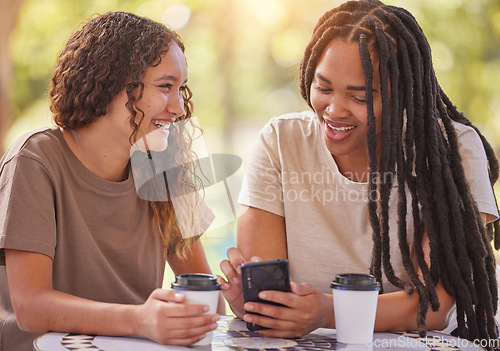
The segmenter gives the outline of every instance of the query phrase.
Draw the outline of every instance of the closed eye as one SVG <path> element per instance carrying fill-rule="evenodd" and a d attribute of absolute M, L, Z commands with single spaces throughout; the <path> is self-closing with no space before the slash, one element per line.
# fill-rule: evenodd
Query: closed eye
<path fill-rule="evenodd" d="M 325 93 L 331 91 L 331 89 L 323 88 L 319 85 L 315 85 L 315 88 L 317 91 Z"/>
<path fill-rule="evenodd" d="M 168 83 L 164 84 L 158 86 L 161 88 L 170 89 L 172 86 L 172 84 Z"/>
<path fill-rule="evenodd" d="M 353 96 L 352 99 L 355 103 L 361 104 L 365 104 L 366 102 L 366 100 L 364 99 L 360 99 L 356 97 Z"/>

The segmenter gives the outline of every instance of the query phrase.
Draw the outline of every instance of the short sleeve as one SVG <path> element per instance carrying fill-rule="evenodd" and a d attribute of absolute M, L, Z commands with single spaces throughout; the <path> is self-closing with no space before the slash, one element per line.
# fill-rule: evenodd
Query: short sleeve
<path fill-rule="evenodd" d="M 459 151 L 461 156 L 465 174 L 467 180 L 473 197 L 477 205 L 480 212 L 490 215 L 487 221 L 493 221 L 499 216 L 492 187 L 489 178 L 487 157 L 481 139 L 474 129 L 461 125 L 457 123 L 456 126 L 458 134 Z"/>
<path fill-rule="evenodd" d="M 278 132 L 271 121 L 261 130 L 255 147 L 247 167 L 238 202 L 243 205 L 254 207 L 282 216 L 284 215 L 281 167 L 280 150 L 278 143 L 279 137 Z"/>
<path fill-rule="evenodd" d="M 5 265 L 4 249 L 14 249 L 42 253 L 54 259 L 56 241 L 56 227 L 54 190 L 53 183 L 50 176 L 43 165 L 36 160 L 21 155 L 17 155 L 1 164 L 0 173 L 0 265 Z"/>

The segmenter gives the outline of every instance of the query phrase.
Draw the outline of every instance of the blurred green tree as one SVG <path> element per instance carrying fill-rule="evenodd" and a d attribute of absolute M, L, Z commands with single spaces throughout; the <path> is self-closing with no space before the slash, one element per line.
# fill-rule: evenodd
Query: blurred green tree
<path fill-rule="evenodd" d="M 8 128 L 12 115 L 11 90 L 13 74 L 12 60 L 9 54 L 8 45 L 11 34 L 16 25 L 18 17 L 18 13 L 23 0 L 2 0 L 0 3 L 0 154 L 2 154 L 4 142 L 4 138 Z"/>
<path fill-rule="evenodd" d="M 167 23 L 181 34 L 185 43 L 189 70 L 189 84 L 194 93 L 195 111 L 205 132 L 205 142 L 212 153 L 234 153 L 246 160 L 259 130 L 268 119 L 275 115 L 307 108 L 298 91 L 298 65 L 317 19 L 328 9 L 341 4 L 341 0 L 63 0 L 24 0 L 15 29 L 11 31 L 16 21 L 16 14 L 22 0 L 2 0 L 0 7 L 0 63 L 1 99 L 9 92 L 12 103 L 12 113 L 8 112 L 6 100 L 0 100 L 0 146 L 7 147 L 22 133 L 51 123 L 46 93 L 51 72 L 59 52 L 73 31 L 94 14 L 120 10 L 129 11 Z M 491 142 L 498 147 L 500 138 L 500 9 L 500 0 L 386 0 L 390 4 L 405 7 L 413 13 L 423 28 L 433 49 L 435 68 L 441 84 L 454 103 L 472 120 L 479 125 Z M 227 242 L 212 245 L 224 249 L 231 245 L 235 226 L 230 225 L 221 229 L 219 237 Z M 6 133 L 6 120 L 10 114 L 13 122 L 4 142 L 1 136 Z M 5 64 L 8 52 L 13 63 L 13 71 Z M 9 74 L 14 76 L 13 84 L 9 85 Z M 10 44 L 7 51 L 7 40 L 11 33 Z"/>
<path fill-rule="evenodd" d="M 45 92 L 57 54 L 70 34 L 85 20 L 94 14 L 112 10 L 126 10 L 166 22 L 179 31 L 187 45 L 187 55 L 190 71 L 190 84 L 195 94 L 195 112 L 212 136 L 214 147 L 245 153 L 257 130 L 271 116 L 300 109 L 307 108 L 299 96 L 297 78 L 298 64 L 315 22 L 325 10 L 342 2 L 333 0 L 204 0 L 153 0 L 149 1 L 129 0 L 74 0 L 70 3 L 63 0 L 25 0 L 10 46 L 10 55 L 14 63 L 15 84 L 12 90 L 14 126 L 4 147 L 22 132 L 49 123 Z M 477 0 L 473 2 L 461 0 L 394 0 L 389 3 L 406 7 L 416 16 L 428 37 L 434 53 L 435 68 L 444 89 L 467 116 L 485 128 L 491 140 L 498 139 L 500 131 L 498 112 L 500 106 L 500 58 L 500 0 Z M 19 4 L 21 0 L 7 0 Z"/>

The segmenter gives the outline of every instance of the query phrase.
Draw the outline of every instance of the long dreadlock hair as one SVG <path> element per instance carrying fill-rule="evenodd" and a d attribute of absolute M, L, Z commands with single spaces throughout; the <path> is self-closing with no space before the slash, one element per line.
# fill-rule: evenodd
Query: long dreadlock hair
<path fill-rule="evenodd" d="M 373 251 L 370 271 L 381 282 L 383 273 L 389 282 L 411 295 L 416 288 L 420 300 L 417 319 L 419 333 L 423 336 L 426 332 L 425 319 L 429 306 L 435 311 L 440 309 L 435 287 L 440 280 L 447 292 L 456 299 L 459 337 L 471 339 L 498 339 L 494 318 L 496 312 L 498 296 L 495 272 L 495 262 L 490 243 L 494 231 L 496 249 L 500 246 L 498 220 L 485 228 L 465 177 L 458 146 L 457 135 L 452 123 L 456 121 L 474 128 L 480 137 L 487 155 L 491 185 L 498 179 L 499 167 L 493 149 L 479 131 L 451 102 L 439 85 L 432 65 L 431 50 L 424 33 L 413 16 L 405 9 L 386 5 L 376 0 L 361 0 L 347 2 L 325 13 L 318 21 L 300 66 L 300 82 L 301 94 L 311 108 L 310 89 L 318 62 L 326 46 L 335 38 L 340 38 L 349 43 L 358 43 L 363 68 L 365 72 L 368 123 L 367 140 L 368 148 L 370 193 L 380 196 L 369 196 L 369 212 L 373 234 Z M 404 281 L 395 274 L 389 255 L 389 197 L 393 182 L 377 182 L 379 174 L 392 175 L 398 184 L 398 240 L 404 266 L 411 281 Z M 382 139 L 379 159 L 376 153 L 377 145 L 372 86 L 373 74 L 372 55 L 378 55 L 382 102 Z M 430 257 L 428 265 L 421 245 L 415 245 L 416 265 L 411 261 L 407 238 L 407 213 L 412 213 L 415 243 L 421 243 L 425 230 L 430 243 Z M 417 273 L 419 269 L 422 274 L 422 280 Z M 408 194 L 411 206 L 407 206 Z"/>

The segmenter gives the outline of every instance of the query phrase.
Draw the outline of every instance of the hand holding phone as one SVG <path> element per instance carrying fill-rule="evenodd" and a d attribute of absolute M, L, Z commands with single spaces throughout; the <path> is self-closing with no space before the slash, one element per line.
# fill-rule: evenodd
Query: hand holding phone
<path fill-rule="evenodd" d="M 291 292 L 288 261 L 287 259 L 273 259 L 275 260 L 270 260 L 254 262 L 249 262 L 241 264 L 241 278 L 244 298 L 244 302 L 256 302 L 270 304 L 280 306 L 284 305 L 268 301 L 262 300 L 258 297 L 259 292 L 265 290 L 274 290 L 287 292 Z M 253 331 L 258 330 L 269 329 L 256 324 L 247 322 L 247 328 Z"/>

